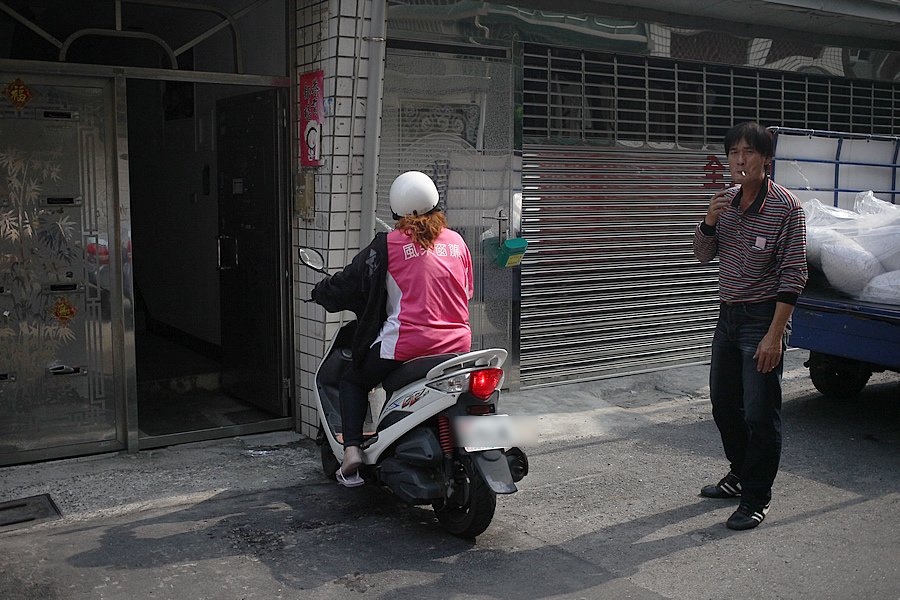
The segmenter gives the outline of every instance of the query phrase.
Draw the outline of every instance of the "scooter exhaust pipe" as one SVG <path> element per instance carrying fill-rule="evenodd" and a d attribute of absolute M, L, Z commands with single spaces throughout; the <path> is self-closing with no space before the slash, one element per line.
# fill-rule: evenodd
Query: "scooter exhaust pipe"
<path fill-rule="evenodd" d="M 514 482 L 519 482 L 529 473 L 529 464 L 526 454 L 519 447 L 513 447 L 508 450 L 505 453 L 511 475 Z"/>

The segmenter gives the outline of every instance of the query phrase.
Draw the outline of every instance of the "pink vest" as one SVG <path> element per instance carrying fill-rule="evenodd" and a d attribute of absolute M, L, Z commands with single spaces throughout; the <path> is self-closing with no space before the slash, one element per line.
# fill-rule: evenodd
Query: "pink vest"
<path fill-rule="evenodd" d="M 436 239 L 433 247 L 427 251 L 398 229 L 388 234 L 387 317 L 375 342 L 381 342 L 381 358 L 405 361 L 422 356 L 455 352 L 468 352 L 471 347 L 471 332 L 468 322 L 468 300 L 473 296 L 473 277 L 470 253 L 462 237 L 454 231 L 445 228 Z"/>

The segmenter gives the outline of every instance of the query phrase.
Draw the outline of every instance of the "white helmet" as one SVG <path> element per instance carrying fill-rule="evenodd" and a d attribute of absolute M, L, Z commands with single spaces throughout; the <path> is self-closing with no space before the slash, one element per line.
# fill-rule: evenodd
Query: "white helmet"
<path fill-rule="evenodd" d="M 412 215 L 423 215 L 435 209 L 439 200 L 439 193 L 433 181 L 424 173 L 417 171 L 408 171 L 398 176 L 392 183 L 389 194 L 390 206 L 395 218 Z"/>

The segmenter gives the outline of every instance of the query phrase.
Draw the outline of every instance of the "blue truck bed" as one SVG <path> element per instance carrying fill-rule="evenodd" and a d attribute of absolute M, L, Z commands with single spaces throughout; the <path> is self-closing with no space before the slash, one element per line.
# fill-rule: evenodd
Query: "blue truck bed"
<path fill-rule="evenodd" d="M 806 290 L 802 294 L 793 313 L 792 330 L 789 341 L 791 346 L 825 354 L 863 362 L 889 370 L 900 371 L 900 306 L 860 301 L 842 295 L 822 283 L 819 277 L 824 277 L 813 272 Z"/>
<path fill-rule="evenodd" d="M 811 267 L 809 280 L 793 312 L 790 346 L 809 350 L 809 360 L 805 363 L 815 386 L 823 395 L 850 399 L 863 389 L 872 373 L 888 370 L 900 371 L 900 304 L 885 304 L 856 300 L 833 289 L 821 272 Z M 770 172 L 773 179 L 788 188 L 803 202 L 814 199 L 837 208 L 857 210 L 858 193 L 869 190 L 880 200 L 900 205 L 900 137 L 895 136 L 772 127 L 771 131 L 775 142 L 775 150 Z"/>

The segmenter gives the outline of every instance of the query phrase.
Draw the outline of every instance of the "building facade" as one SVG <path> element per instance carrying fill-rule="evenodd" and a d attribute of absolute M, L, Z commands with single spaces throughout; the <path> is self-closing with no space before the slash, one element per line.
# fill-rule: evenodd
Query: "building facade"
<path fill-rule="evenodd" d="M 316 365 L 334 331 L 352 315 L 329 314 L 306 300 L 318 276 L 296 259 L 299 247 L 316 248 L 337 271 L 390 219 L 386 192 L 395 175 L 418 169 L 435 178 L 449 222 L 464 236 L 475 261 L 476 295 L 471 306 L 474 347 L 508 347 L 510 386 L 542 386 L 705 362 L 717 305 L 714 268 L 694 263 L 690 238 L 712 192 L 728 183 L 721 140 L 728 126 L 747 119 L 774 126 L 893 135 L 900 133 L 900 64 L 896 2 L 832 2 L 829 13 L 807 9 L 802 1 L 756 0 L 697 8 L 692 2 L 520 2 L 497 4 L 459 0 L 222 0 L 212 3 L 153 0 L 96 0 L 74 11 L 67 1 L 0 3 L 0 167 L 6 175 L 0 194 L 0 465 L 288 428 L 313 437 L 319 426 L 312 395 Z M 529 240 L 522 266 L 502 267 L 496 258 L 503 240 L 519 237 Z"/>

